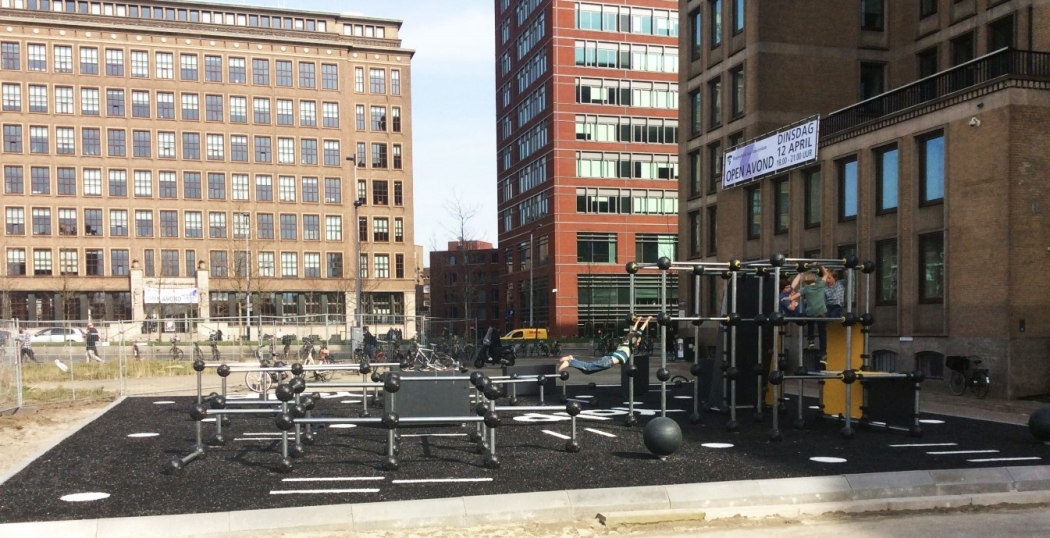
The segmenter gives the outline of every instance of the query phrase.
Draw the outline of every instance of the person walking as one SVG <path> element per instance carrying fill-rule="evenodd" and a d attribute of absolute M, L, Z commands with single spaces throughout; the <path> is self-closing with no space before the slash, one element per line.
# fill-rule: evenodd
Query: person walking
<path fill-rule="evenodd" d="M 97 351 L 97 343 L 100 339 L 98 330 L 94 326 L 92 323 L 88 323 L 85 336 L 86 344 L 86 361 L 90 362 L 94 360 L 100 363 L 103 362 Z"/>
<path fill-rule="evenodd" d="M 363 338 L 364 352 L 368 359 L 370 361 L 374 360 L 377 342 L 376 336 L 371 333 L 369 327 L 365 326 L 363 329 Z"/>
<path fill-rule="evenodd" d="M 40 362 L 35 356 L 32 346 L 32 336 L 27 329 L 23 327 L 20 330 L 20 340 L 21 344 L 20 349 L 20 358 L 24 363 L 27 356 L 31 361 L 39 363 Z"/>
<path fill-rule="evenodd" d="M 560 372 L 572 367 L 588 375 L 608 369 L 617 364 L 626 364 L 632 355 L 634 349 L 641 343 L 642 335 L 652 318 L 651 316 L 643 320 L 639 317 L 627 335 L 624 342 L 608 355 L 602 357 L 594 361 L 589 362 L 576 359 L 571 354 L 560 358 L 557 371 Z"/>

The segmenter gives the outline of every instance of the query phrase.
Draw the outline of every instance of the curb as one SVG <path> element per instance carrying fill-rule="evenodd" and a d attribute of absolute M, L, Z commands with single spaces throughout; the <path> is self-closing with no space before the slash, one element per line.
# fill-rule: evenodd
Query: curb
<path fill-rule="evenodd" d="M 107 538 L 150 536 L 162 538 L 312 528 L 352 532 L 437 527 L 463 527 L 531 522 L 550 523 L 588 520 L 598 517 L 608 526 L 674 521 L 710 521 L 729 518 L 759 519 L 769 517 L 793 518 L 834 513 L 889 512 L 1001 505 L 1050 505 L 1050 466 L 1032 466 L 902 472 L 638 487 L 540 492 L 501 495 L 205 513 L 85 520 L 0 524 L 0 535 L 28 538 L 57 536 Z"/>

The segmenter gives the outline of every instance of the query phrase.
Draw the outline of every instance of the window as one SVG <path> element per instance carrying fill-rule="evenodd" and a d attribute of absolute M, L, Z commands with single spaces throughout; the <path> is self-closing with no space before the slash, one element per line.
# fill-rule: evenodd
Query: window
<path fill-rule="evenodd" d="M 369 68 L 369 92 L 375 94 L 382 94 L 386 93 L 385 84 L 385 69 Z"/>
<path fill-rule="evenodd" d="M 357 149 L 355 157 L 355 163 L 357 167 L 361 168 L 365 167 L 366 163 L 366 142 L 357 142 Z"/>
<path fill-rule="evenodd" d="M 179 277 L 179 250 L 161 250 L 161 277 Z"/>
<path fill-rule="evenodd" d="M 260 252 L 258 255 L 258 262 L 259 268 L 258 272 L 261 277 L 275 277 L 275 264 L 274 253 L 270 252 Z"/>
<path fill-rule="evenodd" d="M 175 119 L 175 94 L 168 92 L 158 92 L 156 97 L 157 101 L 157 118 L 162 119 Z"/>
<path fill-rule="evenodd" d="M 182 143 L 183 149 L 182 154 L 182 159 L 199 160 L 200 158 L 200 133 L 186 133 L 184 132 L 182 136 Z"/>
<path fill-rule="evenodd" d="M 298 235 L 297 228 L 297 216 L 294 214 L 280 214 L 280 222 L 281 240 L 296 240 Z"/>
<path fill-rule="evenodd" d="M 30 126 L 30 152 L 33 153 L 45 154 L 49 153 L 49 134 L 48 127 L 44 126 Z"/>
<path fill-rule="evenodd" d="M 274 219 L 272 214 L 264 213 L 257 214 L 257 230 L 256 234 L 258 239 L 274 239 Z"/>
<path fill-rule="evenodd" d="M 181 111 L 183 120 L 199 120 L 199 96 L 195 93 L 181 93 Z"/>
<path fill-rule="evenodd" d="M 925 78 L 938 72 L 938 52 L 936 47 L 921 52 L 917 55 L 919 68 L 919 78 Z"/>
<path fill-rule="evenodd" d="M 254 97 L 253 100 L 254 123 L 259 124 L 270 124 L 270 100 L 267 98 Z"/>
<path fill-rule="evenodd" d="M 246 84 L 246 63 L 245 58 L 236 58 L 232 57 L 228 58 L 229 78 L 229 83 L 240 84 Z"/>
<path fill-rule="evenodd" d="M 677 235 L 671 234 L 636 234 L 635 245 L 635 260 L 645 263 L 654 263 L 661 257 L 667 257 L 673 260 L 677 259 Z M 541 264 L 541 259 L 536 261 Z"/>
<path fill-rule="evenodd" d="M 12 84 L 4 83 L 2 87 L 3 102 L 2 109 L 4 111 L 21 111 L 22 107 L 21 96 L 21 84 Z"/>
<path fill-rule="evenodd" d="M 861 26 L 863 30 L 880 31 L 884 30 L 884 0 L 861 0 Z"/>
<path fill-rule="evenodd" d="M 74 97 L 73 88 L 71 87 L 58 86 L 54 88 L 55 94 L 55 114 L 74 114 Z"/>
<path fill-rule="evenodd" d="M 85 249 L 86 269 L 85 274 L 88 276 L 104 276 L 104 251 L 101 249 Z"/>
<path fill-rule="evenodd" d="M 987 36 L 988 42 L 988 52 L 992 52 L 1003 48 L 1015 46 L 1015 24 L 1013 15 L 1009 15 L 992 22 L 988 26 Z"/>
<path fill-rule="evenodd" d="M 343 257 L 342 253 L 327 253 L 327 278 L 343 278 Z"/>
<path fill-rule="evenodd" d="M 11 70 L 18 70 L 21 68 L 20 59 L 20 44 L 16 42 L 4 42 L 0 44 L 0 69 Z"/>
<path fill-rule="evenodd" d="M 324 102 L 322 106 L 323 127 L 330 128 L 339 128 L 339 108 L 338 103 L 328 102 Z M 395 122 L 396 128 L 394 132 L 400 132 L 400 108 L 394 107 L 393 111 L 396 113 Z M 291 111 L 289 106 L 289 108 L 289 114 Z"/>
<path fill-rule="evenodd" d="M 299 62 L 299 88 L 315 88 L 315 71 L 316 65 L 311 62 Z"/>
<path fill-rule="evenodd" d="M 85 235 L 90 236 L 103 236 L 103 211 L 100 209 L 84 209 Z"/>
<path fill-rule="evenodd" d="M 252 59 L 252 66 L 253 84 L 268 86 L 270 83 L 269 68 L 269 60 L 265 59 Z"/>
<path fill-rule="evenodd" d="M 721 123 L 722 110 L 721 91 L 721 77 L 718 77 L 708 82 L 709 104 L 710 108 L 709 113 L 709 126 L 712 128 L 719 126 Z"/>
<path fill-rule="evenodd" d="M 301 164 L 314 165 L 318 164 L 318 154 L 317 139 L 308 139 L 304 138 L 300 140 L 300 146 Z"/>
<path fill-rule="evenodd" d="M 97 169 L 84 169 L 82 174 L 83 178 L 83 191 L 86 196 L 101 196 L 102 192 L 101 170 Z"/>
<path fill-rule="evenodd" d="M 198 200 L 202 198 L 202 183 L 201 174 L 197 172 L 183 172 L 183 197 L 187 199 L 194 199 Z"/>
<path fill-rule="evenodd" d="M 14 208 L 6 208 L 5 230 L 7 235 L 25 235 L 25 209 L 20 207 Z"/>
<path fill-rule="evenodd" d="M 35 112 L 48 113 L 48 105 L 47 86 L 41 85 L 30 85 L 29 86 L 29 112 Z"/>
<path fill-rule="evenodd" d="M 126 132 L 122 129 L 107 129 L 107 154 L 110 156 L 126 156 Z"/>
<path fill-rule="evenodd" d="M 255 150 L 255 161 L 260 163 L 264 162 L 267 163 L 271 162 L 272 158 L 271 138 L 267 136 L 256 136 L 254 140 Z"/>
<path fill-rule="evenodd" d="M 160 158 L 168 158 L 172 159 L 176 157 L 176 148 L 175 133 L 173 132 L 158 131 L 157 136 L 157 156 Z"/>
<path fill-rule="evenodd" d="M 150 249 L 145 249 L 143 252 L 144 263 L 143 264 L 144 268 L 143 272 L 144 276 L 151 277 L 155 276 L 155 254 L 154 250 Z"/>
<path fill-rule="evenodd" d="M 745 4 L 745 0 L 733 0 L 733 33 L 736 34 L 743 31 L 745 24 L 745 13 L 746 9 Z"/>
<path fill-rule="evenodd" d="M 278 99 L 276 103 L 277 125 L 294 125 L 294 102 L 289 99 Z"/>
<path fill-rule="evenodd" d="M 743 115 L 745 111 L 745 90 L 744 67 L 741 65 L 731 70 L 730 75 L 732 83 L 731 92 L 732 92 L 731 101 L 731 112 L 733 119 Z"/>
<path fill-rule="evenodd" d="M 716 192 L 723 178 L 723 157 L 720 143 L 716 142 L 707 146 L 707 154 L 709 171 L 708 194 Z"/>
<path fill-rule="evenodd" d="M 310 241 L 315 241 L 320 240 L 320 217 L 317 215 L 302 214 L 303 224 L 303 240 Z"/>
<path fill-rule="evenodd" d="M 856 157 L 852 157 L 838 162 L 839 184 L 839 220 L 842 221 L 855 219 L 857 216 L 858 204 L 858 167 Z"/>
<path fill-rule="evenodd" d="M 21 125 L 3 125 L 3 152 L 8 153 L 21 153 L 23 150 L 23 144 L 22 129 Z"/>
<path fill-rule="evenodd" d="M 342 241 L 342 223 L 341 216 L 325 216 L 325 237 L 327 241 Z"/>
<path fill-rule="evenodd" d="M 295 140 L 292 138 L 278 138 L 278 163 L 283 164 L 295 164 Z"/>
<path fill-rule="evenodd" d="M 717 206 L 707 206 L 707 256 L 713 256 L 717 254 Z"/>
<path fill-rule="evenodd" d="M 177 198 L 178 189 L 177 184 L 177 177 L 175 172 L 167 171 L 163 171 L 159 173 L 159 190 L 160 198 L 165 199 L 173 199 Z"/>
<path fill-rule="evenodd" d="M 722 39 L 722 0 L 711 0 L 710 3 L 711 15 L 710 19 L 711 25 L 711 43 L 713 49 L 721 45 Z"/>
<path fill-rule="evenodd" d="M 151 114 L 150 93 L 147 91 L 132 91 L 132 117 L 143 118 L 149 118 Z"/>
<path fill-rule="evenodd" d="M 943 133 L 939 133 L 919 139 L 920 203 L 925 204 L 935 203 L 943 200 L 944 196 L 945 147 Z"/>
<path fill-rule="evenodd" d="M 218 238 L 223 239 L 227 237 L 227 231 L 226 212 L 209 212 L 209 238 Z"/>
<path fill-rule="evenodd" d="M 35 167 L 31 167 L 31 194 L 41 194 L 45 195 L 50 194 L 51 189 L 50 180 L 50 169 L 47 167 Z"/>
<path fill-rule="evenodd" d="M 404 222 L 402 218 L 394 218 L 394 242 L 404 242 Z"/>
<path fill-rule="evenodd" d="M 221 173 L 208 173 L 208 200 L 226 200 L 226 187 L 225 174 Z"/>
<path fill-rule="evenodd" d="M 134 157 L 150 158 L 151 154 L 152 144 L 150 131 L 137 131 L 133 131 L 133 153 Z"/>
<path fill-rule="evenodd" d="M 325 192 L 324 190 L 325 203 L 342 204 L 341 195 L 341 178 L 325 178 L 324 183 Z"/>
<path fill-rule="evenodd" d="M 805 227 L 810 228 L 820 225 L 821 217 L 823 184 L 820 180 L 820 168 L 816 168 L 802 172 L 802 179 L 805 189 L 805 207 L 803 208 Z"/>
<path fill-rule="evenodd" d="M 75 155 L 75 129 L 71 127 L 56 127 L 56 152 L 60 154 Z"/>
<path fill-rule="evenodd" d="M 301 100 L 300 103 L 300 126 L 307 127 L 316 127 L 316 101 Z"/>
<path fill-rule="evenodd" d="M 317 203 L 319 200 L 318 185 L 318 179 L 315 177 L 303 177 L 301 181 L 302 185 L 302 202 L 311 203 Z"/>
<path fill-rule="evenodd" d="M 373 241 L 378 242 L 389 242 L 389 219 L 385 218 L 373 218 Z"/>
<path fill-rule="evenodd" d="M 11 248 L 7 250 L 7 276 L 22 276 L 26 275 L 26 253 L 25 249 L 19 248 Z"/>
<path fill-rule="evenodd" d="M 273 201 L 273 195 L 272 176 L 266 175 L 256 175 L 256 201 L 264 201 L 268 202 Z"/>
<path fill-rule="evenodd" d="M 308 278 L 321 278 L 320 253 L 304 253 L 303 257 L 304 265 L 304 276 Z"/>
<path fill-rule="evenodd" d="M 52 276 L 53 272 L 52 263 L 52 251 L 49 249 L 34 249 L 34 276 Z"/>
<path fill-rule="evenodd" d="M 360 93 L 364 93 L 364 71 L 363 67 L 355 67 L 355 92 Z M 14 52 L 17 56 L 17 47 Z M 16 63 L 16 68 L 17 70 L 17 60 Z"/>
<path fill-rule="evenodd" d="M 372 180 L 373 202 L 374 205 L 388 205 L 389 201 L 388 194 L 388 182 L 384 180 Z"/>
<path fill-rule="evenodd" d="M 10 194 L 24 194 L 24 181 L 23 168 L 20 166 L 4 166 L 5 193 Z"/>
<path fill-rule="evenodd" d="M 99 115 L 100 105 L 100 97 L 99 90 L 95 88 L 81 88 L 81 113 L 85 115 L 91 115 L 95 116 Z"/>
<path fill-rule="evenodd" d="M 111 76 L 124 76 L 124 51 L 120 49 L 106 49 L 105 53 L 106 63 L 106 75 Z"/>
<path fill-rule="evenodd" d="M 747 188 L 746 193 L 747 207 L 747 233 L 748 239 L 757 239 L 761 237 L 762 221 L 762 212 L 761 185 L 755 185 Z"/>
<path fill-rule="evenodd" d="M 322 88 L 325 89 L 338 90 L 338 66 L 335 64 L 322 64 Z"/>
<path fill-rule="evenodd" d="M 205 82 L 223 82 L 222 60 L 222 56 L 217 56 L 205 55 Z"/>
<path fill-rule="evenodd" d="M 185 237 L 190 238 L 203 238 L 203 228 L 202 213 L 197 211 L 188 211 L 184 213 L 185 231 Z"/>
<path fill-rule="evenodd" d="M 355 118 L 356 120 L 355 125 L 357 130 L 365 130 L 365 105 L 355 105 Z"/>
<path fill-rule="evenodd" d="M 616 248 L 616 244 L 617 238 L 616 234 L 596 233 L 589 233 L 581 232 L 577 234 L 577 248 L 578 246 L 577 259 L 577 263 L 617 263 Z"/>
<path fill-rule="evenodd" d="M 774 234 L 780 234 L 787 233 L 789 229 L 790 217 L 790 184 L 787 177 L 773 180 L 774 200 Z"/>
<path fill-rule="evenodd" d="M 394 206 L 403 206 L 404 203 L 403 198 L 403 183 L 400 181 L 394 181 Z"/>
<path fill-rule="evenodd" d="M 127 196 L 127 173 L 123 170 L 110 170 L 109 171 L 109 197 L 123 197 Z"/>
<path fill-rule="evenodd" d="M 174 79 L 174 57 L 173 53 L 167 52 L 157 52 L 155 56 L 156 72 L 156 78 L 161 79 Z"/>
<path fill-rule="evenodd" d="M 75 276 L 79 274 L 79 268 L 78 251 L 74 249 L 60 249 L 60 274 L 64 276 L 69 275 Z"/>
<path fill-rule="evenodd" d="M 131 76 L 135 78 L 149 78 L 149 53 L 146 51 L 137 51 L 133 50 L 131 53 Z"/>
<path fill-rule="evenodd" d="M 896 305 L 898 298 L 898 248 L 896 239 L 890 239 L 876 242 L 876 272 L 875 276 L 876 286 L 876 305 Z"/>
<path fill-rule="evenodd" d="M 371 131 L 386 131 L 386 107 L 380 106 L 371 106 Z"/>
<path fill-rule="evenodd" d="M 969 32 L 951 40 L 952 65 L 956 66 L 974 59 L 975 57 L 975 51 L 974 32 Z"/>
<path fill-rule="evenodd" d="M 689 234 L 690 256 L 695 257 L 699 257 L 701 250 L 701 226 L 700 211 L 693 211 L 688 213 L 689 225 Z"/>
<path fill-rule="evenodd" d="M 368 221 L 367 217 L 359 217 L 358 224 L 358 237 L 359 241 L 368 241 Z"/>
<path fill-rule="evenodd" d="M 111 276 L 127 276 L 129 273 L 129 251 L 126 249 L 111 249 Z"/>
<path fill-rule="evenodd" d="M 937 13 L 939 0 L 920 0 L 920 18 L 924 18 L 931 15 Z"/>
<path fill-rule="evenodd" d="M 279 200 L 283 202 L 294 202 L 296 199 L 296 181 L 294 176 L 279 176 Z"/>
<path fill-rule="evenodd" d="M 281 276 L 285 278 L 296 278 L 298 275 L 298 254 L 294 252 L 281 252 Z"/>
<path fill-rule="evenodd" d="M 134 182 L 134 197 L 152 197 L 153 188 L 152 181 L 152 175 L 151 171 L 145 171 L 137 170 L 133 172 Z"/>
<path fill-rule="evenodd" d="M 329 166 L 340 166 L 341 163 L 339 141 L 337 140 L 324 140 L 324 165 Z"/>
<path fill-rule="evenodd" d="M 387 168 L 388 165 L 387 160 L 387 145 L 384 143 L 372 143 L 372 168 Z"/>
<path fill-rule="evenodd" d="M 161 210 L 160 213 L 160 237 L 178 237 L 179 233 L 178 218 L 178 212 Z"/>
<path fill-rule="evenodd" d="M 229 275 L 228 268 L 228 251 L 210 251 L 210 277 L 226 277 Z M 217 300 L 213 304 L 217 303 L 221 304 L 225 301 Z"/>
<path fill-rule="evenodd" d="M 944 303 L 944 265 L 943 232 L 919 235 L 919 297 L 920 303 Z"/>
<path fill-rule="evenodd" d="M 884 77 L 885 65 L 880 63 L 861 63 L 860 68 L 860 76 L 859 99 L 862 101 L 876 96 L 884 92 Z"/>
<path fill-rule="evenodd" d="M 111 89 L 106 91 L 107 111 L 107 116 L 118 117 L 123 117 L 125 114 L 125 95 L 123 90 L 113 90 Z"/>
<path fill-rule="evenodd" d="M 882 149 L 875 151 L 876 163 L 876 212 L 880 214 L 896 210 L 898 203 L 898 173 L 899 169 L 898 152 L 896 146 Z"/>
<path fill-rule="evenodd" d="M 231 161 L 240 162 L 248 162 L 248 138 L 244 135 L 231 135 L 230 138 Z"/>
<path fill-rule="evenodd" d="M 690 133 L 693 135 L 697 135 L 701 133 L 702 129 L 702 94 L 700 90 L 695 90 L 689 93 L 690 111 Z"/>
<path fill-rule="evenodd" d="M 276 85 L 282 87 L 293 87 L 292 61 L 276 60 Z"/>
<path fill-rule="evenodd" d="M 246 174 L 231 174 L 232 194 L 232 200 L 237 201 L 249 201 L 249 176 Z"/>
<path fill-rule="evenodd" d="M 136 233 L 136 237 L 153 237 L 153 212 L 150 210 L 136 210 L 135 213 Z"/>

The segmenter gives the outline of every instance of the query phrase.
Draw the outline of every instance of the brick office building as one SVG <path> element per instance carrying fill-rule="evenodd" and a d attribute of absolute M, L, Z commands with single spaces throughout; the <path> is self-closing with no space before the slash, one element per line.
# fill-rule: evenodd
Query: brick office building
<path fill-rule="evenodd" d="M 446 251 L 431 251 L 430 256 L 430 278 L 431 301 L 430 316 L 434 319 L 430 325 L 432 333 L 447 328 L 457 336 L 473 338 L 473 329 L 477 328 L 482 336 L 489 325 L 502 329 L 499 295 L 499 272 L 502 266 L 499 259 L 499 251 L 490 243 L 482 241 L 451 241 Z"/>
<path fill-rule="evenodd" d="M 764 259 L 774 252 L 811 257 L 839 257 L 853 253 L 876 262 L 870 293 L 875 323 L 870 342 L 877 367 L 894 371 L 920 367 L 933 377 L 942 377 L 946 355 L 979 355 L 992 368 L 993 390 L 1013 398 L 1050 391 L 1050 314 L 1045 272 L 1040 269 L 1050 242 L 1045 216 L 1050 146 L 1050 54 L 1027 51 L 1050 51 L 1050 1 L 938 0 L 786 3 L 760 0 L 682 1 L 689 20 L 683 64 L 683 120 L 689 123 L 681 145 L 687 180 L 682 185 L 681 227 L 689 259 Z M 722 191 L 722 151 L 816 114 L 821 115 L 818 163 Z M 704 310 L 717 310 L 720 282 L 701 282 Z M 867 292 L 862 285 L 858 297 L 861 309 Z M 705 331 L 702 343 L 711 343 L 715 334 Z"/>
<path fill-rule="evenodd" d="M 677 120 L 678 24 L 677 3 L 665 0 L 610 0 L 587 2 L 560 0 L 495 0 L 496 37 L 499 243 L 504 265 L 500 283 L 502 310 L 515 312 L 507 327 L 548 327 L 554 336 L 590 335 L 624 326 L 630 308 L 624 263 L 638 258 L 655 260 L 659 255 L 674 255 L 677 244 L 678 189 Z M 656 276 L 640 276 L 639 311 L 656 312 Z"/>
<path fill-rule="evenodd" d="M 411 138 L 410 62 L 413 52 L 400 47 L 400 21 L 280 9 L 185 2 L 2 1 L 0 8 L 3 149 L 5 270 L 2 317 L 42 321 L 66 319 L 141 319 L 147 315 L 166 317 L 238 316 L 250 290 L 254 313 L 277 318 L 323 314 L 339 317 L 354 313 L 355 269 L 362 279 L 362 309 L 368 324 L 389 323 L 415 310 Z M 357 240 L 361 242 L 360 264 L 354 259 Z"/>

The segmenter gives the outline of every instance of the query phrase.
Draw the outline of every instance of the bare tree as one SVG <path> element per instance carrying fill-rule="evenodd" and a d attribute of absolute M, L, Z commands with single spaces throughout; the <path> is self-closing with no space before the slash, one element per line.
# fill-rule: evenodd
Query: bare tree
<path fill-rule="evenodd" d="M 472 242 L 476 240 L 475 232 L 472 222 L 481 209 L 475 204 L 469 204 L 463 200 L 461 193 L 454 189 L 450 199 L 446 200 L 445 206 L 446 212 L 449 218 L 445 227 L 446 231 L 453 237 L 462 253 L 463 271 L 454 270 L 450 271 L 457 278 L 453 288 L 456 292 L 457 298 L 463 305 L 463 317 L 468 323 L 474 316 L 472 305 L 476 300 L 479 286 L 484 284 L 479 277 L 483 277 L 483 272 L 471 272 L 469 265 L 471 256 Z"/>

